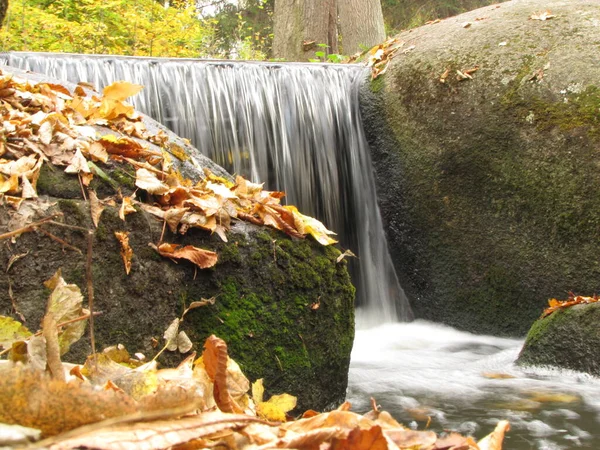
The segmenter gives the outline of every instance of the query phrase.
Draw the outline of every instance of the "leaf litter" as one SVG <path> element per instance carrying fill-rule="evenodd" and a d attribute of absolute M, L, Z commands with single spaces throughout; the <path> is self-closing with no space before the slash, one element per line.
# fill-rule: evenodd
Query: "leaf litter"
<path fill-rule="evenodd" d="M 29 439 L 45 438 L 34 445 L 52 449 L 97 448 L 115 449 L 210 448 L 225 446 L 232 449 L 245 448 L 352 449 L 499 450 L 509 423 L 502 420 L 491 434 L 479 441 L 453 433 L 439 438 L 434 432 L 410 430 L 376 407 L 364 415 L 351 412 L 348 402 L 328 413 L 309 411 L 296 421 L 289 415 L 296 406 L 296 397 L 283 393 L 264 400 L 265 389 L 262 378 L 251 385 L 235 361 L 229 358 L 226 343 L 214 335 L 206 340 L 202 356 L 197 359 L 194 352 L 175 369 L 159 369 L 155 359 L 145 363 L 145 355 L 131 355 L 121 345 L 90 355 L 84 365 L 62 363 L 61 356 L 81 337 L 92 314 L 82 306 L 83 297 L 78 287 L 67 283 L 58 271 L 45 285 L 51 291 L 40 331 L 34 334 L 18 321 L 0 315 L 0 354 L 8 354 L 8 361 L 0 361 L 0 424 L 27 426 Z M 325 246 L 336 242 L 322 223 L 299 212 L 294 206 L 281 204 L 282 192 L 271 192 L 239 176 L 232 182 L 205 170 L 205 177 L 195 182 L 174 171 L 169 153 L 183 161 L 182 151 L 169 144 L 165 132 L 149 133 L 138 114 L 125 100 L 143 87 L 120 81 L 105 88 L 102 96 L 90 95 L 79 85 L 73 93 L 63 86 L 47 83 L 31 83 L 0 71 L 0 111 L 3 123 L 0 144 L 0 202 L 19 211 L 25 201 L 43 203 L 37 197 L 37 183 L 43 164 L 60 167 L 79 179 L 85 199 L 85 189 L 95 176 L 116 185 L 97 164 L 118 163 L 130 166 L 135 172 L 135 185 L 147 195 L 146 201 L 138 201 L 135 195 L 100 198 L 89 190 L 90 212 L 96 227 L 104 205 L 121 203 L 121 220 L 139 208 L 164 221 L 171 231 L 183 234 L 193 227 L 216 233 L 224 240 L 233 219 L 273 227 L 299 239 L 309 235 Z M 214 265 L 219 256 L 207 250 L 163 242 L 152 244 L 159 254 L 174 261 L 184 259 L 203 269 Z M 193 302 L 165 333 L 165 350 L 189 353 L 193 345 L 179 327 L 189 309 L 211 306 L 216 298 Z M 413 50 L 402 42 L 391 40 L 368 53 L 375 77 L 383 73 L 394 52 Z M 18 226 L 1 238 L 13 238 L 52 222 L 52 216 L 32 223 L 33 215 L 21 216 Z M 133 253 L 125 232 L 116 233 L 126 271 L 130 272 Z M 108 128 L 119 134 L 98 136 L 97 127 Z M 147 142 L 163 147 L 160 153 L 148 147 Z"/>

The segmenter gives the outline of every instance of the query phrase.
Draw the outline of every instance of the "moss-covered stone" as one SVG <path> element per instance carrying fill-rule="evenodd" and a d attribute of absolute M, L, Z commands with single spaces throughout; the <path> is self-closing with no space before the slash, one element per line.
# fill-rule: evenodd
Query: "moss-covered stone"
<path fill-rule="evenodd" d="M 600 302 L 586 305 L 578 305 L 557 311 L 545 318 L 537 320 L 530 329 L 524 345 L 518 358 L 517 363 L 524 366 L 546 366 L 564 368 L 589 373 L 600 377 L 600 330 L 598 326 L 600 319 Z"/>
<path fill-rule="evenodd" d="M 250 379 L 264 378 L 268 394 L 287 392 L 299 396 L 299 409 L 324 409 L 343 402 L 354 333 L 354 292 L 344 263 L 335 263 L 340 252 L 334 248 L 321 246 L 311 239 L 293 240 L 282 233 L 238 222 L 229 234 L 227 243 L 204 231 L 190 230 L 185 236 L 165 235 L 165 241 L 211 249 L 220 254 L 217 267 L 199 271 L 186 262 L 176 264 L 162 257 L 147 244 L 159 240 L 163 224 L 140 211 L 127 216 L 126 223 L 119 218 L 117 208 L 106 208 L 94 236 L 92 276 L 95 295 L 95 308 L 103 313 L 95 321 L 96 344 L 100 347 L 122 343 L 131 351 L 140 351 L 150 357 L 158 351 L 152 344 L 152 337 L 162 342 L 163 330 L 193 301 L 216 296 L 216 304 L 188 312 L 182 326 L 195 344 L 195 350 L 201 353 L 204 340 L 213 333 L 226 341 L 231 355 Z M 45 309 L 48 293 L 41 284 L 60 267 L 67 282 L 79 285 L 85 293 L 87 233 L 70 228 L 58 228 L 52 232 L 71 245 L 84 250 L 81 255 L 40 234 L 30 233 L 22 235 L 13 247 L 0 247 L 0 260 L 8 261 L 11 255 L 28 251 L 28 255 L 14 264 L 9 278 L 0 278 L 0 289 L 8 290 L 9 281 L 15 302 L 30 324 L 39 323 Z M 93 230 L 88 204 L 80 200 L 61 199 L 56 203 L 66 223 Z M 128 231 L 134 253 L 131 275 L 125 274 L 114 231 Z M 81 362 L 90 350 L 86 339 L 82 339 L 65 358 L 70 361 Z M 183 356 L 167 352 L 158 360 L 167 365 L 176 364 Z M 3 298 L 0 302 L 0 314 L 12 314 L 11 300 Z M 0 223 L 4 223 L 9 210 L 0 209 Z"/>
<path fill-rule="evenodd" d="M 323 409 L 337 405 L 344 400 L 354 331 L 354 291 L 344 262 L 337 264 L 338 250 L 320 245 L 310 238 L 298 240 L 276 231 L 237 221 L 228 234 L 228 242 L 222 242 L 218 236 L 199 229 L 191 229 L 184 235 L 164 233 L 162 222 L 138 209 L 123 221 L 118 217 L 118 206 L 104 209 L 97 229 L 91 222 L 89 203 L 81 200 L 82 193 L 78 178 L 59 169 L 44 167 L 37 185 L 45 206 L 23 204 L 19 213 L 7 206 L 0 207 L 0 234 L 21 226 L 24 220 L 33 221 L 57 213 L 56 219 L 70 226 L 46 225 L 58 240 L 33 231 L 24 233 L 13 244 L 0 246 L 0 264 L 4 268 L 14 255 L 22 255 L 0 277 L 0 292 L 12 292 L 12 298 L 0 294 L 0 315 L 15 315 L 14 304 L 26 318 L 28 327 L 37 328 L 45 310 L 48 294 L 42 283 L 60 269 L 67 282 L 79 284 L 86 299 L 88 231 L 93 231 L 92 276 L 95 310 L 102 313 L 95 320 L 95 338 L 98 348 L 122 343 L 132 352 L 141 352 L 150 358 L 158 352 L 154 342 L 163 343 L 163 334 L 168 326 L 192 301 L 215 297 L 215 304 L 190 311 L 181 326 L 192 340 L 196 351 L 201 353 L 204 340 L 213 333 L 228 342 L 230 355 L 237 361 L 250 379 L 264 378 L 267 395 L 287 392 L 298 396 L 298 409 Z M 171 143 L 194 157 L 183 161 L 173 157 L 174 169 L 194 181 L 203 176 L 202 167 L 230 180 L 230 175 L 185 142 L 145 116 L 144 122 L 149 132 L 164 131 Z M 175 262 L 161 257 L 149 244 L 162 240 L 176 244 L 191 245 L 216 251 L 220 259 L 215 267 L 202 271 L 186 261 Z M 96 174 L 91 185 L 101 199 L 115 194 L 116 188 L 125 196 L 134 190 L 134 171 L 113 161 L 95 164 L 107 177 Z M 134 253 L 130 275 L 125 273 L 114 231 L 126 231 Z M 82 363 L 90 350 L 88 338 L 72 346 L 65 360 Z M 159 358 L 160 363 L 172 365 L 182 360 L 184 355 L 165 351 Z M 10 69 L 23 78 L 58 83 L 45 77 Z M 113 130 L 96 126 L 97 134 L 114 134 Z M 163 149 L 144 141 L 156 153 Z M 136 198 L 144 200 L 143 191 Z"/>
<path fill-rule="evenodd" d="M 383 77 L 383 89 L 371 85 L 362 91 L 362 112 L 373 154 L 380 204 L 395 265 L 416 317 L 439 321 L 470 331 L 507 335 L 524 335 L 550 297 L 562 297 L 567 292 L 595 293 L 600 285 L 600 269 L 598 233 L 600 226 L 600 182 L 599 161 L 600 137 L 600 39 L 594 21 L 600 20 L 600 11 L 587 1 L 528 0 L 503 3 L 501 8 L 479 10 L 398 36 L 414 48 L 413 52 L 397 55 Z M 532 11 L 550 9 L 562 19 L 542 23 L 528 18 Z M 454 73 L 478 66 L 472 80 L 458 81 Z M 442 84 L 440 77 L 447 69 L 450 74 Z M 463 22 L 473 23 L 469 28 L 460 27 Z"/>

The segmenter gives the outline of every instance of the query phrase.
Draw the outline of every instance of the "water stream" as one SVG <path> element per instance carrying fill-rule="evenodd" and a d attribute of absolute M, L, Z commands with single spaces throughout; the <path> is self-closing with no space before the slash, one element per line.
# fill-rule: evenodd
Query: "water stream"
<path fill-rule="evenodd" d="M 125 80 L 143 85 L 145 89 L 131 101 L 137 108 L 191 141 L 200 151 L 230 172 L 251 178 L 255 182 L 265 182 L 266 189 L 286 191 L 288 203 L 297 205 L 302 212 L 317 217 L 338 234 L 342 245 L 357 254 L 359 260 L 350 262 L 359 305 L 364 319 L 376 323 L 411 318 L 410 307 L 400 286 L 389 254 L 377 203 L 369 151 L 363 132 L 357 98 L 359 84 L 365 75 L 363 67 L 348 65 L 257 63 L 218 61 L 31 53 L 0 54 L 0 62 L 72 82 L 87 81 L 100 89 L 116 80 Z"/>
<path fill-rule="evenodd" d="M 539 450 L 600 449 L 600 379 L 577 372 L 516 367 L 513 363 L 522 347 L 523 340 L 474 335 L 437 324 L 417 321 L 410 323 L 386 324 L 372 328 L 357 330 L 353 351 L 349 379 L 348 399 L 356 411 L 364 412 L 370 409 L 370 398 L 374 397 L 379 405 L 401 422 L 423 430 L 431 417 L 430 429 L 435 431 L 452 430 L 482 438 L 491 431 L 499 420 L 508 419 L 512 427 L 505 444 L 507 450 Z"/>

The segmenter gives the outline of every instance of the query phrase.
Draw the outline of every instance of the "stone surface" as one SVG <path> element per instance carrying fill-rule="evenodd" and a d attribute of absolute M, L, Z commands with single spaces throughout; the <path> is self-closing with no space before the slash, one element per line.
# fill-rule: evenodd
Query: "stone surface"
<path fill-rule="evenodd" d="M 574 370 L 600 376 L 600 330 L 597 325 L 600 321 L 600 303 L 592 303 L 587 305 L 578 305 L 557 311 L 546 317 L 535 322 L 528 333 L 525 343 L 516 364 L 527 366 L 548 366 Z"/>
<path fill-rule="evenodd" d="M 550 297 L 563 297 L 570 291 L 586 296 L 596 292 L 600 283 L 600 240 L 600 82 L 600 4 L 596 1 L 525 0 L 504 2 L 398 35 L 407 51 L 398 51 L 385 75 L 367 84 L 362 91 L 362 113 L 373 154 L 380 204 L 394 262 L 416 317 L 442 322 L 468 331 L 501 335 L 524 335 Z M 544 21 L 530 19 L 530 15 L 548 10 L 557 17 Z M 477 68 L 469 80 L 457 81 L 457 72 Z"/>
<path fill-rule="evenodd" d="M 186 315 L 181 327 L 194 342 L 194 350 L 201 354 L 203 341 L 212 333 L 226 340 L 230 353 L 251 381 L 263 378 L 268 395 L 286 392 L 299 397 L 298 409 L 323 409 L 336 406 L 344 400 L 354 331 L 354 291 L 344 262 L 337 263 L 338 250 L 333 247 L 323 247 L 312 239 L 293 239 L 278 231 L 242 222 L 235 223 L 228 235 L 227 244 L 204 230 L 192 229 L 182 236 L 166 232 L 163 241 L 215 250 L 219 256 L 217 266 L 202 271 L 186 261 L 174 262 L 161 256 L 147 244 L 158 243 L 163 231 L 163 223 L 139 210 L 120 220 L 117 208 L 106 208 L 97 229 L 92 226 L 89 204 L 82 199 L 78 180 L 57 169 L 44 168 L 38 182 L 39 202 L 25 202 L 17 213 L 7 206 L 0 206 L 0 234 L 54 213 L 62 213 L 57 221 L 94 231 L 92 272 L 96 310 L 103 313 L 95 319 L 95 337 L 98 348 L 121 343 L 131 352 L 141 352 L 151 359 L 164 343 L 162 336 L 167 327 L 193 301 L 216 296 L 216 304 L 193 310 Z M 0 314 L 18 318 L 13 309 L 13 303 L 28 321 L 24 324 L 34 331 L 39 328 L 49 295 L 42 283 L 60 268 L 66 281 L 80 286 L 86 299 L 86 266 L 87 232 L 48 224 L 46 230 L 83 252 L 79 253 L 38 232 L 26 232 L 13 241 L 0 240 Z M 129 169 L 108 163 L 103 168 L 127 196 L 132 193 L 134 177 Z M 134 254 L 131 274 L 126 276 L 115 231 L 128 231 Z M 90 350 L 87 335 L 64 356 L 65 361 L 82 363 Z M 92 184 L 100 198 L 115 194 L 114 188 L 96 177 Z M 186 356 L 165 351 L 158 361 L 166 365 L 175 364 Z M 8 263 L 14 255 L 21 255 L 7 271 Z M 152 337 L 160 342 L 156 349 L 152 342 Z M 187 172 L 196 170 L 188 165 Z"/>

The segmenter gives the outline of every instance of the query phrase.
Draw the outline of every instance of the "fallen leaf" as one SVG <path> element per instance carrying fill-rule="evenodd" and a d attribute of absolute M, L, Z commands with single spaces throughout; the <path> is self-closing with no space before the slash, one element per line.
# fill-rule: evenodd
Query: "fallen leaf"
<path fill-rule="evenodd" d="M 357 257 L 351 250 L 347 249 L 336 258 L 336 263 L 340 263 L 345 257 Z"/>
<path fill-rule="evenodd" d="M 510 425 L 508 421 L 502 419 L 496 426 L 494 431 L 484 438 L 477 443 L 479 450 L 502 450 L 502 444 L 504 439 L 505 433 L 510 430 Z"/>
<path fill-rule="evenodd" d="M 20 341 L 32 335 L 32 333 L 23 325 L 19 322 L 9 317 L 4 316 L 0 316 L 0 347 L 6 349 L 11 347 L 14 342 Z"/>
<path fill-rule="evenodd" d="M 129 275 L 131 268 L 132 263 L 133 251 L 129 244 L 129 232 L 121 232 L 115 231 L 114 233 L 121 246 L 120 254 L 122 258 L 125 268 L 126 274 Z"/>
<path fill-rule="evenodd" d="M 186 259 L 202 269 L 209 268 L 213 266 L 217 263 L 218 257 L 217 253 L 211 251 L 198 248 L 190 245 L 182 247 L 180 245 L 167 243 L 162 243 L 157 247 L 151 244 L 150 245 L 157 250 L 160 255 L 168 258 L 181 259 Z"/>
<path fill-rule="evenodd" d="M 530 16 L 530 19 L 533 20 L 545 21 L 557 17 L 550 12 L 552 11 L 547 10 L 546 11 L 540 12 L 535 13 Z"/>

